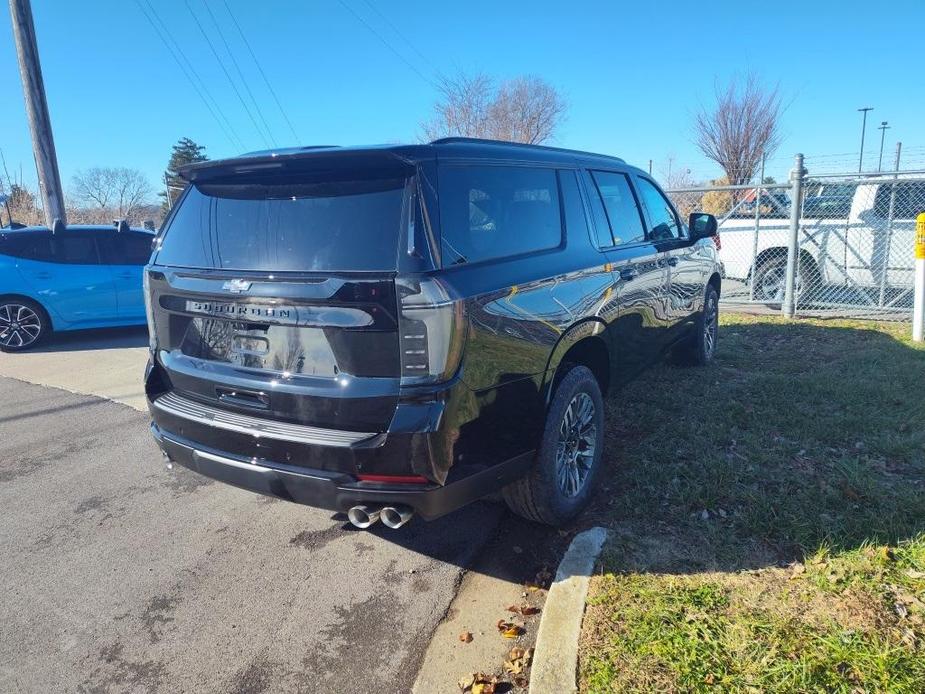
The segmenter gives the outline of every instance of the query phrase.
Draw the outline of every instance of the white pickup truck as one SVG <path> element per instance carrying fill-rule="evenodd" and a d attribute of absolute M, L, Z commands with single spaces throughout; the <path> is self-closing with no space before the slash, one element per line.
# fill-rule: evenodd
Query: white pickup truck
<path fill-rule="evenodd" d="M 913 283 L 915 217 L 925 210 L 925 178 L 900 174 L 896 177 L 869 177 L 834 185 L 814 186 L 804 200 L 799 236 L 798 292 L 802 295 L 828 287 L 844 287 L 862 292 L 876 289 L 893 296 L 911 290 Z M 754 217 L 739 211 L 724 218 L 719 227 L 721 243 L 720 258 L 724 265 L 726 277 L 754 283 L 754 298 L 759 301 L 780 302 L 783 297 L 789 227 L 789 200 L 781 204 L 781 195 L 768 196 L 770 213 L 761 217 L 756 229 Z"/>

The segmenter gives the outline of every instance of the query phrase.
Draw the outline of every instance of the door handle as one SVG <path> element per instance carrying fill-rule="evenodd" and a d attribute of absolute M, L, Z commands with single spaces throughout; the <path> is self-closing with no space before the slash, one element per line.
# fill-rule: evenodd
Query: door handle
<path fill-rule="evenodd" d="M 35 278 L 40 279 L 49 279 L 52 277 L 51 273 L 47 272 L 36 272 L 34 275 Z"/>
<path fill-rule="evenodd" d="M 639 270 L 634 266 L 629 266 L 621 269 L 619 274 L 621 279 L 625 281 L 630 281 L 635 278 L 639 276 Z"/>
<path fill-rule="evenodd" d="M 670 256 L 667 261 L 669 266 L 674 267 L 678 265 L 678 258 L 675 256 Z"/>
<path fill-rule="evenodd" d="M 127 272 L 117 275 L 121 279 L 133 279 L 134 277 L 135 276 L 131 273 Z"/>

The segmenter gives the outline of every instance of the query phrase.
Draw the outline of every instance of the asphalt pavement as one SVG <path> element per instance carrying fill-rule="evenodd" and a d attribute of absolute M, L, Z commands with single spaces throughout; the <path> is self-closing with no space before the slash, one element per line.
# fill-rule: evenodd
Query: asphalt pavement
<path fill-rule="evenodd" d="M 207 480 L 179 467 L 167 470 L 148 432 L 146 414 L 116 402 L 0 376 L 0 692 L 377 692 L 409 692 L 433 631 L 449 607 L 463 572 L 507 517 L 498 504 L 480 503 L 432 523 L 416 520 L 401 530 L 356 531 L 328 512 L 277 501 Z M 28 355 L 4 355 L 4 373 L 17 373 L 15 358 Z M 58 380 L 76 376 L 62 366 Z M 117 392 L 122 384 L 105 385 Z"/>

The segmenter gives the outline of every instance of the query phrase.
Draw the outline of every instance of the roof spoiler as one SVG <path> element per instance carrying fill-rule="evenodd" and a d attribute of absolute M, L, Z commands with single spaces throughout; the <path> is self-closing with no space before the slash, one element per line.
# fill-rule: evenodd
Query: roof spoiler
<path fill-rule="evenodd" d="M 192 182 L 250 174 L 289 171 L 313 171 L 324 170 L 332 172 L 358 167 L 387 170 L 399 167 L 414 167 L 414 161 L 391 149 L 348 149 L 336 147 L 320 147 L 307 150 L 301 150 L 279 154 L 253 155 L 221 160 L 211 160 L 189 164 L 179 168 L 177 174 L 187 182 Z"/>

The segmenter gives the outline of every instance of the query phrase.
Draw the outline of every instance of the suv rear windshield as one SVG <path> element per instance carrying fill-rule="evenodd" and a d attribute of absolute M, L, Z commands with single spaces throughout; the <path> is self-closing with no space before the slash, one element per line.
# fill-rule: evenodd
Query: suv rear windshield
<path fill-rule="evenodd" d="M 196 268 L 271 271 L 389 271 L 396 269 L 405 178 L 319 182 L 199 183 L 191 186 L 167 228 L 155 262 L 165 265 Z"/>

